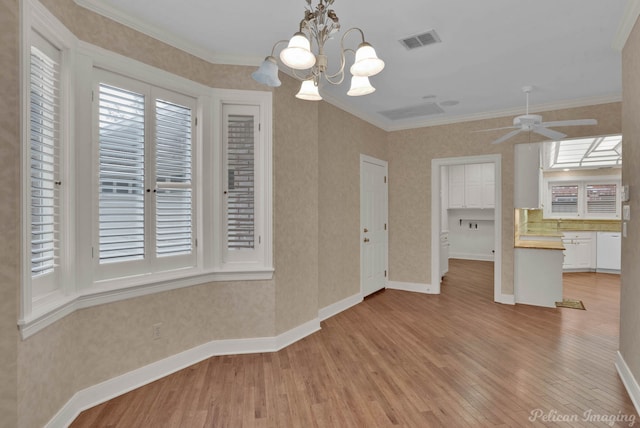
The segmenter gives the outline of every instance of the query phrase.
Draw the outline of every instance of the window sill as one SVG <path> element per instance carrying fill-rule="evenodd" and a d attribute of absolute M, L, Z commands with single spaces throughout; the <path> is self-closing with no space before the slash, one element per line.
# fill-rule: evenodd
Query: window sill
<path fill-rule="evenodd" d="M 17 322 L 23 341 L 31 336 L 77 310 L 94 306 L 191 286 L 215 282 L 256 281 L 267 281 L 273 278 L 274 268 L 265 268 L 260 270 L 242 271 L 221 270 L 208 272 L 188 273 L 177 271 L 160 276 L 145 275 L 129 280 L 125 283 L 121 280 L 97 281 L 91 289 L 83 290 L 73 295 L 66 295 L 58 294 L 48 299 L 46 304 L 35 306 L 29 315 L 24 317 Z"/>

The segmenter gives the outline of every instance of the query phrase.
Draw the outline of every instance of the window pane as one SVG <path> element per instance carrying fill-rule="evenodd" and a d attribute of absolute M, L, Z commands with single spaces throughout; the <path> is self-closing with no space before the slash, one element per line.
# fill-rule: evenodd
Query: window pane
<path fill-rule="evenodd" d="M 144 112 L 145 102 L 144 95 L 100 83 L 99 108 L 99 253 L 100 263 L 114 262 L 143 259 L 145 238 L 144 221 L 144 141 L 145 135 Z"/>
<path fill-rule="evenodd" d="M 184 254 L 189 254 L 193 251 L 192 244 L 193 231 L 192 216 L 192 113 L 190 108 L 159 100 L 156 100 L 156 185 L 157 189 L 156 198 L 156 252 L 158 256 L 168 256 Z"/>
<path fill-rule="evenodd" d="M 616 184 L 587 184 L 587 214 L 610 214 L 615 215 L 617 206 L 616 194 L 617 194 Z"/>
<path fill-rule="evenodd" d="M 552 213 L 568 213 L 577 214 L 578 210 L 578 185 L 551 185 L 551 197 Z"/>
<path fill-rule="evenodd" d="M 254 115 L 229 115 L 227 123 L 228 130 L 227 149 L 227 178 L 228 182 L 227 207 L 227 229 L 228 235 L 227 244 L 229 250 L 253 249 L 255 245 L 255 230 L 254 217 L 255 213 L 254 186 Z"/>
<path fill-rule="evenodd" d="M 31 166 L 30 175 L 31 243 L 31 270 L 33 278 L 53 272 L 58 260 L 59 223 L 59 195 L 58 182 L 60 146 L 59 131 L 59 70 L 58 57 L 54 60 L 37 48 L 32 45 L 30 57 L 30 159 Z M 55 51 L 53 47 L 49 50 Z"/>

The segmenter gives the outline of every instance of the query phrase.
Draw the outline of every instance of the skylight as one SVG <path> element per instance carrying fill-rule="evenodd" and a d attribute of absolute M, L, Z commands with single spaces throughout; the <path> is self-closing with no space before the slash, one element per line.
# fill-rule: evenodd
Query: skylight
<path fill-rule="evenodd" d="M 544 147 L 545 169 L 567 169 L 611 167 L 621 166 L 622 160 L 622 149 L 621 147 L 622 135 L 613 135 L 609 136 L 603 136 L 547 142 Z"/>

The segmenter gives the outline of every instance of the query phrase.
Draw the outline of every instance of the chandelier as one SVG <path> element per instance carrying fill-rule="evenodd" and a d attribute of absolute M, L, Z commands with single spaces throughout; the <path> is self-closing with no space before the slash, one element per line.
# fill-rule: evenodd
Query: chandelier
<path fill-rule="evenodd" d="M 293 76 L 302 82 L 300 90 L 296 95 L 297 98 L 308 100 L 322 100 L 317 88 L 322 80 L 334 85 L 340 85 L 344 80 L 345 76 L 346 54 L 355 54 L 355 60 L 349 70 L 352 76 L 350 88 L 346 95 L 355 96 L 371 94 L 376 89 L 369 83 L 369 77 L 379 73 L 384 67 L 384 62 L 378 58 L 374 49 L 365 39 L 363 31 L 355 27 L 346 31 L 340 39 L 340 65 L 338 70 L 332 74 L 328 72 L 328 59 L 325 53 L 325 42 L 340 30 L 339 20 L 334 10 L 327 7 L 333 4 L 335 0 L 319 0 L 318 4 L 313 8 L 310 0 L 306 0 L 307 4 L 304 17 L 300 24 L 299 29 L 290 40 L 281 40 L 275 43 L 272 49 L 271 55 L 267 56 L 259 68 L 252 75 L 253 79 L 260 83 L 273 87 L 277 87 L 281 85 L 278 75 L 278 63 L 274 54 L 278 45 L 289 44 L 280 53 L 279 57 L 282 63 L 290 69 Z M 345 38 L 352 32 L 359 33 L 362 41 L 355 51 L 344 47 Z M 313 43 L 317 53 L 312 52 L 311 47 Z"/>

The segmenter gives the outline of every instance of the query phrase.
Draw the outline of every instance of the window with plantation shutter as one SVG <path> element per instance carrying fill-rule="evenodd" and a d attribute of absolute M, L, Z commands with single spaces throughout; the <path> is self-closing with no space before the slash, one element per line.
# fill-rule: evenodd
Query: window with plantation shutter
<path fill-rule="evenodd" d="M 261 238 L 257 230 L 256 213 L 259 208 L 256 196 L 256 188 L 258 145 L 258 116 L 259 110 L 257 106 L 232 105 L 225 105 L 223 109 L 224 125 L 224 176 L 225 182 L 224 199 L 226 242 L 226 260 L 244 260 L 252 254 L 259 244 Z"/>
<path fill-rule="evenodd" d="M 551 201 L 552 213 L 557 214 L 577 215 L 578 211 L 578 184 L 569 184 L 565 185 L 551 185 Z"/>
<path fill-rule="evenodd" d="M 544 216 L 550 218 L 612 219 L 620 218 L 620 197 L 619 193 L 620 180 L 615 176 L 590 177 L 586 176 L 577 177 L 545 178 L 545 182 L 548 183 L 546 201 L 544 208 Z"/>
<path fill-rule="evenodd" d="M 609 184 L 587 184 L 586 187 L 587 196 L 586 201 L 587 214 L 598 216 L 615 216 L 617 212 L 617 207 L 618 203 L 617 198 L 617 186 L 614 182 Z"/>
<path fill-rule="evenodd" d="M 99 263 L 107 263 L 140 260 L 144 259 L 145 253 L 145 98 L 143 94 L 101 83 L 99 89 L 99 192 L 98 200 L 99 222 Z"/>
<path fill-rule="evenodd" d="M 193 225 L 192 158 L 192 113 L 190 108 L 173 103 L 160 100 L 156 100 L 156 143 L 155 147 L 156 155 L 156 253 L 160 257 L 189 254 L 193 251 Z"/>
<path fill-rule="evenodd" d="M 59 250 L 61 217 L 60 206 L 60 170 L 61 154 L 60 121 L 60 52 L 45 39 L 34 33 L 30 54 L 30 78 L 29 82 L 30 116 L 29 120 L 30 132 L 29 150 L 30 166 L 30 218 L 31 228 L 30 233 L 31 271 L 34 296 L 52 291 L 57 287 L 57 277 L 59 262 Z"/>
<path fill-rule="evenodd" d="M 254 163 L 254 115 L 236 115 L 230 114 L 227 118 L 228 133 L 227 150 L 227 176 L 228 190 L 226 207 L 228 239 L 227 243 L 229 250 L 250 249 L 254 248 L 255 234 L 254 220 L 255 216 L 254 180 L 255 176 Z"/>
<path fill-rule="evenodd" d="M 195 210 L 193 176 L 193 136 L 195 99 L 106 72 L 99 72 L 98 103 L 99 188 L 98 193 L 98 263 L 102 268 L 98 277 L 104 279 L 189 267 L 195 265 Z"/>

